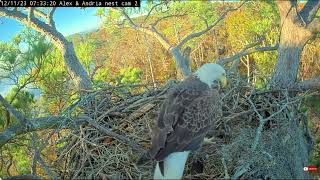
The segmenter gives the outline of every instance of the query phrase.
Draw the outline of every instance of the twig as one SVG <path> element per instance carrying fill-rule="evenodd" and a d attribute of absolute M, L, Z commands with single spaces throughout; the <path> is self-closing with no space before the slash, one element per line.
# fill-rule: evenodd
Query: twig
<path fill-rule="evenodd" d="M 250 169 L 250 165 L 251 164 L 247 163 L 243 165 L 238 168 L 237 169 L 235 173 L 232 177 L 231 179 L 234 180 L 236 180 L 240 178 L 240 176 L 241 176 Z"/>
<path fill-rule="evenodd" d="M 134 150 L 139 151 L 137 152 L 143 153 L 146 151 L 137 144 L 138 143 L 133 143 L 133 141 L 128 139 L 127 137 L 120 135 L 109 130 L 101 126 L 97 123 L 93 121 L 90 117 L 87 117 L 85 120 L 91 125 L 100 131 L 110 136 L 111 137 L 116 139 L 125 144 L 129 146 Z"/>

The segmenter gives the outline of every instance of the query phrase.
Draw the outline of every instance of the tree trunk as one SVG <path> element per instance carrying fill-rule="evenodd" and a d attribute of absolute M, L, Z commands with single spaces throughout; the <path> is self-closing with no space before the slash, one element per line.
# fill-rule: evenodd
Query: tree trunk
<path fill-rule="evenodd" d="M 300 61 L 301 54 L 304 47 L 308 40 L 312 38 L 314 35 L 305 25 L 303 21 L 297 11 L 293 3 L 289 1 L 284 1 L 280 2 L 277 2 L 279 10 L 281 23 L 281 29 L 280 38 L 277 61 L 273 75 L 270 84 L 271 87 L 284 88 L 288 88 L 296 82 Z"/>
<path fill-rule="evenodd" d="M 273 75 L 269 85 L 274 89 L 284 89 L 294 87 L 297 83 L 297 78 L 300 62 L 301 54 L 305 45 L 306 45 L 307 41 L 314 37 L 316 33 L 312 28 L 312 18 L 319 7 L 319 2 L 312 0 L 308 1 L 302 10 L 298 11 L 296 0 L 284 1 L 280 0 L 275 2 L 278 6 L 280 17 L 280 29 L 281 27 L 279 43 L 278 56 Z M 290 126 L 286 127 L 288 131 L 287 136 L 290 135 L 289 131 L 294 133 L 295 145 L 287 144 L 291 146 L 279 148 L 279 152 L 283 151 L 282 159 L 286 161 L 290 162 L 283 171 L 291 172 L 290 173 L 287 178 L 303 179 L 310 178 L 308 173 L 304 173 L 301 169 L 308 164 L 308 159 L 312 142 L 309 142 L 297 119 L 295 119 L 296 123 L 291 124 Z M 290 113 L 295 114 L 295 112 L 299 112 L 298 107 L 290 109 Z M 291 152 L 287 152 L 283 153 L 286 149 L 290 149 Z M 279 137 L 279 141 L 283 141 L 284 137 Z M 273 133 L 279 133 L 278 131 Z M 280 164 L 281 162 L 276 163 Z"/>
<path fill-rule="evenodd" d="M 190 64 L 189 66 L 190 58 L 191 48 L 189 47 L 185 48 L 182 54 L 180 48 L 176 47 L 174 48 L 172 48 L 171 52 L 174 58 L 176 63 L 177 75 L 177 79 L 184 79 L 190 75 L 191 73 Z"/>
<path fill-rule="evenodd" d="M 61 42 L 63 42 L 62 48 L 61 46 L 60 49 L 63 55 L 67 69 L 70 74 L 73 81 L 80 91 L 81 90 L 88 90 L 92 88 L 92 85 L 89 77 L 87 73 L 81 64 L 79 60 L 76 55 L 72 42 L 69 42 L 66 40 Z"/>

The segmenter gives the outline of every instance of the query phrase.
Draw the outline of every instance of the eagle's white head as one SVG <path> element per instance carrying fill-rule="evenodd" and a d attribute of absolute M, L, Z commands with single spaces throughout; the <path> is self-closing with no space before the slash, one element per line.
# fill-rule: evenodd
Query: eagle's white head
<path fill-rule="evenodd" d="M 222 87 L 226 86 L 227 82 L 226 73 L 224 69 L 224 68 L 217 64 L 212 63 L 208 63 L 203 65 L 193 74 L 197 77 L 203 82 L 205 83 L 210 87 L 212 87 L 213 84 L 219 82 L 221 87 Z"/>

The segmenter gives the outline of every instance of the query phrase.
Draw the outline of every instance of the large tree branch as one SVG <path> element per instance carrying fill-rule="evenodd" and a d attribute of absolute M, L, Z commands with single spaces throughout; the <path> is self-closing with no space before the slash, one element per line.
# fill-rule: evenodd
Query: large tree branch
<path fill-rule="evenodd" d="M 49 12 L 47 16 L 48 24 L 54 28 L 55 28 L 55 23 L 53 19 L 53 15 L 56 9 L 56 7 L 53 7 Z"/>
<path fill-rule="evenodd" d="M 308 0 L 304 7 L 303 8 L 299 13 L 301 17 L 306 24 L 309 24 L 314 18 L 320 6 L 320 0 Z"/>
<path fill-rule="evenodd" d="M 32 8 L 32 10 L 34 14 L 35 15 L 47 21 L 46 24 L 50 25 L 50 26 L 54 27 L 53 15 L 56 9 L 56 7 L 52 7 L 54 8 L 51 8 L 47 14 L 40 10 L 35 8 Z M 26 10 L 30 11 L 30 8 L 26 8 L 24 9 L 22 10 Z M 28 17 L 29 18 L 30 18 L 29 14 Z"/>
<path fill-rule="evenodd" d="M 297 88 L 303 90 L 311 90 L 309 89 L 316 90 L 320 90 L 320 77 L 317 77 L 313 78 L 306 80 L 296 83 L 296 87 L 293 88 Z"/>
<path fill-rule="evenodd" d="M 63 43 L 65 42 L 65 39 L 61 33 L 59 32 L 53 27 L 43 22 L 36 18 L 33 18 L 32 21 L 27 20 L 29 19 L 27 15 L 21 12 L 13 10 L 9 10 L 3 7 L 0 7 L 0 16 L 6 16 L 6 17 L 14 19 L 22 23 L 23 24 L 31 27 L 37 31 L 45 35 L 50 37 L 55 45 L 60 48 L 63 47 Z M 34 13 L 37 14 L 37 11 L 34 10 Z"/>
<path fill-rule="evenodd" d="M 318 18 L 314 18 L 310 24 L 309 23 L 308 28 L 311 32 L 315 33 L 320 32 L 320 19 Z"/>
<path fill-rule="evenodd" d="M 38 18 L 30 18 L 25 14 L 19 11 L 6 9 L 7 8 L 0 7 L 0 16 L 5 16 L 16 20 L 20 22 L 25 25 L 30 27 L 51 39 L 54 45 L 62 52 L 67 69 L 71 76 L 73 81 L 79 90 L 88 90 L 92 88 L 91 82 L 87 73 L 79 61 L 75 52 L 72 42 L 70 42 L 54 27 L 52 20 L 51 24 L 47 24 Z M 54 9 L 49 13 L 49 17 L 52 18 Z M 45 16 L 48 18 L 48 15 Z"/>
<path fill-rule="evenodd" d="M 221 21 L 222 21 L 229 12 L 237 10 L 241 8 L 247 1 L 244 1 L 241 5 L 236 8 L 232 8 L 223 13 L 219 18 L 210 25 L 205 28 L 207 29 L 204 29 L 198 32 L 192 33 L 188 35 L 179 43 L 178 43 L 176 47 L 180 48 L 181 47 L 186 43 L 192 39 L 200 36 L 209 31 L 214 27 Z"/>
<path fill-rule="evenodd" d="M 4 131 L 0 133 L 0 147 L 1 147 L 8 142 L 17 136 L 30 132 L 40 130 L 58 127 L 60 125 L 64 122 L 68 120 L 67 118 L 58 116 L 52 116 L 48 117 L 42 117 L 33 119 L 27 122 L 31 125 L 27 128 L 24 124 L 17 124 L 5 129 Z"/>
<path fill-rule="evenodd" d="M 238 53 L 232 56 L 220 59 L 217 60 L 217 63 L 220 64 L 224 64 L 232 62 L 240 58 L 241 57 L 254 53 L 258 52 L 271 51 L 277 50 L 279 46 L 277 43 L 275 46 L 256 47 L 254 48 L 246 48 Z"/>
<path fill-rule="evenodd" d="M 296 5 L 296 0 L 286 1 L 288 0 L 276 0 L 275 2 L 278 8 L 280 16 L 281 23 L 281 27 L 282 26 L 285 19 L 286 17 L 287 19 L 288 14 L 292 9 L 294 5 L 295 3 Z"/>

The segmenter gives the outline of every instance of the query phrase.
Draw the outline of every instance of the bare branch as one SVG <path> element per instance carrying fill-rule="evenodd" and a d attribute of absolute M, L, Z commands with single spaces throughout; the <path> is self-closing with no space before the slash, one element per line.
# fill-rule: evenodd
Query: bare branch
<path fill-rule="evenodd" d="M 40 180 L 44 178 L 41 177 L 36 175 L 30 174 L 23 174 L 25 175 L 21 175 L 6 177 L 4 177 L 4 180 L 12 180 L 25 179 Z"/>
<path fill-rule="evenodd" d="M 179 43 L 178 44 L 176 47 L 180 47 L 182 46 L 190 40 L 192 39 L 200 36 L 207 32 L 217 25 L 220 21 L 222 21 L 229 12 L 238 10 L 239 9 L 247 2 L 245 0 L 241 5 L 236 8 L 233 8 L 229 9 L 222 14 L 218 19 L 209 26 L 207 26 L 207 28 L 201 31 L 193 33 L 188 35 Z"/>
<path fill-rule="evenodd" d="M 36 163 L 39 162 L 39 163 L 45 171 L 50 179 L 57 179 L 57 177 L 55 173 L 53 172 L 42 158 L 40 153 L 42 149 L 38 148 L 36 144 L 37 140 L 39 140 L 39 139 L 38 135 L 34 132 L 32 134 L 32 146 L 34 150 L 34 155 L 32 161 L 33 161 L 32 170 L 33 168 L 32 173 L 34 175 L 36 175 Z"/>
<path fill-rule="evenodd" d="M 258 44 L 254 43 L 252 44 L 247 46 L 242 50 L 238 53 L 232 56 L 220 59 L 217 60 L 217 63 L 220 64 L 224 64 L 232 62 L 240 58 L 240 57 L 248 55 L 253 53 L 260 52 L 269 51 L 273 51 L 278 49 L 279 45 L 277 44 L 274 46 L 272 46 L 258 47 L 252 48 Z"/>
<path fill-rule="evenodd" d="M 164 1 L 160 2 L 160 3 L 153 6 L 148 13 L 144 20 L 145 23 L 149 17 L 154 9 L 157 7 L 166 3 L 166 1 Z"/>
<path fill-rule="evenodd" d="M 151 24 L 151 26 L 155 26 L 161 21 L 169 18 L 176 17 L 182 17 L 188 15 L 185 13 L 181 14 L 173 14 L 165 16 L 158 18 L 155 22 Z"/>
<path fill-rule="evenodd" d="M 36 18 L 32 19 L 33 20 L 29 22 L 28 20 L 28 16 L 22 12 L 16 11 L 7 10 L 6 8 L 0 7 L 0 16 L 6 16 L 6 17 L 14 19 L 22 23 L 31 27 L 37 31 L 43 34 L 48 36 L 52 39 L 54 44 L 58 47 L 62 47 L 63 45 L 61 44 L 64 39 L 63 35 L 57 31 L 54 27 L 52 27 Z M 34 10 L 34 12 L 35 14 L 40 13 L 39 12 Z"/>
<path fill-rule="evenodd" d="M 34 9 L 34 11 L 35 15 L 36 15 L 44 19 L 46 19 L 47 15 L 41 11 L 37 9 Z"/>
<path fill-rule="evenodd" d="M 312 32 L 315 33 L 320 32 L 320 19 L 318 18 L 314 18 L 312 22 L 309 24 L 307 28 Z"/>
<path fill-rule="evenodd" d="M 49 12 L 47 16 L 48 24 L 53 27 L 55 27 L 55 23 L 53 19 L 53 15 L 56 9 L 56 7 L 53 7 Z"/>
<path fill-rule="evenodd" d="M 6 9 L 7 8 L 0 7 L 0 16 L 5 16 L 16 20 L 32 28 L 42 34 L 48 37 L 58 49 L 62 52 L 64 59 L 65 64 L 67 68 L 68 72 L 71 76 L 71 79 L 81 93 L 85 93 L 84 90 L 88 90 L 92 89 L 92 85 L 88 75 L 86 71 L 81 64 L 75 52 L 73 44 L 66 39 L 56 28 L 47 24 L 38 18 L 32 19 L 29 23 L 27 15 L 23 13 L 18 11 L 14 11 Z"/>
<path fill-rule="evenodd" d="M 29 128 L 26 128 L 25 124 L 20 124 L 14 125 L 6 129 L 2 132 L 0 134 L 0 147 L 7 143 L 11 140 L 20 135 L 34 131 L 58 127 L 62 123 L 68 121 L 69 119 L 59 116 L 52 116 L 48 117 L 42 117 L 33 119 L 27 122 L 31 125 L 30 126 Z"/>
<path fill-rule="evenodd" d="M 121 10 L 121 11 L 125 18 L 129 21 L 129 25 L 134 29 L 145 33 L 150 35 L 156 38 L 162 45 L 166 50 L 170 50 L 171 48 L 171 46 L 168 40 L 161 34 L 157 31 L 155 27 L 151 26 L 148 28 L 143 27 L 139 26 L 133 22 L 133 21 L 129 16 L 124 10 Z"/>
<path fill-rule="evenodd" d="M 320 6 L 320 0 L 308 0 L 304 7 L 303 8 L 299 13 L 304 22 L 306 22 L 306 24 L 309 24 L 314 18 L 316 14 L 317 13 Z"/>
<path fill-rule="evenodd" d="M 138 24 L 137 26 L 125 11 L 126 10 L 122 9 L 121 12 L 124 16 L 126 20 L 127 19 L 129 22 L 129 23 L 131 26 L 132 27 L 135 29 L 138 28 Z"/>
<path fill-rule="evenodd" d="M 34 7 L 30 7 L 28 13 L 28 20 L 30 23 L 32 19 L 34 14 Z"/>
<path fill-rule="evenodd" d="M 319 90 L 320 88 L 320 77 L 316 77 L 314 78 L 310 78 L 312 79 L 302 81 L 297 83 L 295 86 L 297 87 L 294 87 L 302 90 L 311 90 L 309 89 Z"/>
<path fill-rule="evenodd" d="M 146 151 L 136 143 L 135 143 L 131 140 L 124 136 L 122 136 L 107 129 L 101 126 L 90 118 L 91 117 L 84 117 L 85 120 L 91 125 L 100 131 L 111 137 L 116 139 L 123 143 L 128 145 L 129 146 L 133 149 L 141 153 L 143 153 Z"/>

